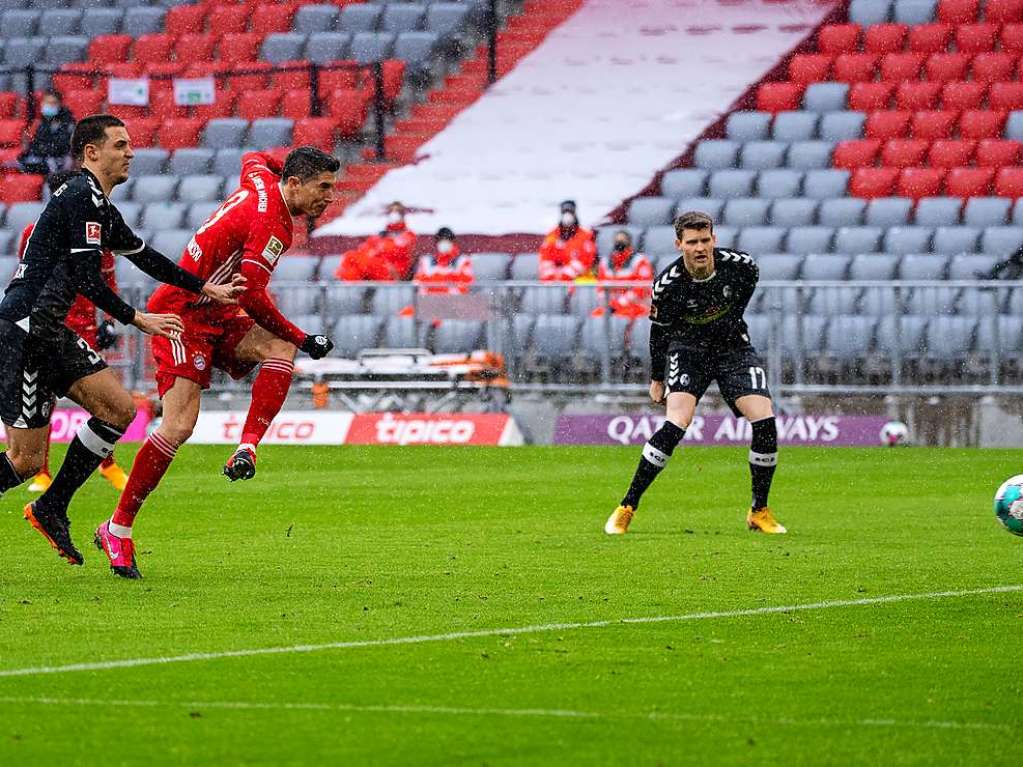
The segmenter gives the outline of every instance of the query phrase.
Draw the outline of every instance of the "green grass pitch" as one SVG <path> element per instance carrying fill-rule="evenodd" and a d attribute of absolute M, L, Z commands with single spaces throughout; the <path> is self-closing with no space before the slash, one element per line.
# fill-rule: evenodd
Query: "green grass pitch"
<path fill-rule="evenodd" d="M 648 494 L 628 536 L 612 539 L 601 532 L 639 457 L 637 448 L 262 448 L 257 479 L 232 485 L 219 475 L 227 448 L 187 446 L 136 524 L 143 582 L 118 581 L 91 543 L 91 531 L 111 511 L 117 494 L 99 478 L 90 479 L 73 506 L 74 536 L 87 553 L 85 568 L 68 567 L 20 517 L 27 490 L 11 490 L 0 503 L 0 765 L 394 765 L 1023 764 L 1022 590 L 883 602 L 878 598 L 1023 585 L 1023 542 L 998 528 L 990 501 L 1001 480 L 1022 470 L 1019 451 L 784 449 L 771 503 L 790 535 L 770 538 L 744 530 L 749 476 L 744 449 L 682 449 Z M 862 604 L 757 613 L 755 609 L 847 601 Z M 110 664 L 97 669 L 10 673 L 80 663 Z M 171 663 L 122 663 L 191 656 Z M 285 648 L 280 653 L 246 654 L 257 648 Z M 629 623 L 622 618 L 673 618 Z"/>

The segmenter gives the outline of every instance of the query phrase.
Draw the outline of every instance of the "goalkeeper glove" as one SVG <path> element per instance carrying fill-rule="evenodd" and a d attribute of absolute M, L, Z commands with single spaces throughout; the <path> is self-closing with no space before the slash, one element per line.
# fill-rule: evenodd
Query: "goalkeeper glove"
<path fill-rule="evenodd" d="M 334 348 L 334 344 L 325 335 L 307 335 L 299 349 L 306 353 L 314 360 L 319 359 L 325 356 Z"/>
<path fill-rule="evenodd" d="M 113 323 L 108 320 L 104 320 L 98 326 L 96 335 L 97 347 L 100 351 L 108 349 L 114 346 L 117 341 L 117 337 Z"/>

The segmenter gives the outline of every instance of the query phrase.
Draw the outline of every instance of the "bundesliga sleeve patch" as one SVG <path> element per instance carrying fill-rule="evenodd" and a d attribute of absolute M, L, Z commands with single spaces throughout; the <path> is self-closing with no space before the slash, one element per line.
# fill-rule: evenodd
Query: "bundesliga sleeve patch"
<path fill-rule="evenodd" d="M 85 227 L 85 240 L 87 244 L 101 245 L 101 224 L 94 222 L 86 222 Z"/>
<path fill-rule="evenodd" d="M 284 243 L 274 236 L 271 236 L 268 241 L 262 253 L 262 254 L 271 265 L 275 264 L 284 251 Z"/>

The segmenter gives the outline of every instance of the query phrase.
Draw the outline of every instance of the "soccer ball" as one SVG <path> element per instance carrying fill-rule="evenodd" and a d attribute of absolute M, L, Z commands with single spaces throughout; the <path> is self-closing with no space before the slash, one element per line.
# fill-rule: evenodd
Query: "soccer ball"
<path fill-rule="evenodd" d="M 885 446 L 892 447 L 906 443 L 908 441 L 909 433 L 908 427 L 901 421 L 888 421 L 882 428 L 879 435 L 881 444 Z"/>
<path fill-rule="evenodd" d="M 1016 475 L 1005 481 L 999 488 L 994 497 L 994 511 L 999 521 L 1008 532 L 1018 536 L 1023 536 L 1023 475 Z"/>

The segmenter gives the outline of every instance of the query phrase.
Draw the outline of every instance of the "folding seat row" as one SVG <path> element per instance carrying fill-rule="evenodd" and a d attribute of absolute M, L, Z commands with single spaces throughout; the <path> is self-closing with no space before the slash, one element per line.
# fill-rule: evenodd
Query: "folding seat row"
<path fill-rule="evenodd" d="M 1018 0 L 986 0 L 983 4 L 978 0 L 852 0 L 849 6 L 849 20 L 858 25 L 878 24 L 893 21 L 904 24 L 917 25 L 937 20 L 945 24 L 968 24 L 981 20 L 996 22 L 1009 22 L 1023 20 L 1023 11 Z"/>
<path fill-rule="evenodd" d="M 867 198 L 891 196 L 895 195 L 914 198 L 931 197 L 942 195 L 967 198 L 993 194 L 1002 197 L 1016 198 L 1023 197 L 1023 168 L 1016 166 L 997 169 L 988 167 L 933 168 L 929 167 L 906 168 L 882 167 L 863 167 L 853 170 L 848 192 L 854 196 Z"/>
<path fill-rule="evenodd" d="M 454 27 L 461 27 L 469 19 L 469 4 L 456 2 L 436 3 L 403 2 L 384 5 L 367 4 L 363 5 L 348 5 L 340 9 L 335 5 L 322 4 L 302 6 L 295 15 L 293 27 L 296 32 L 309 33 L 340 30 L 354 32 L 384 31 L 397 33 L 424 29 L 444 34 Z"/>
<path fill-rule="evenodd" d="M 69 62 L 81 61 L 85 57 L 89 39 L 81 36 L 55 36 L 53 37 L 11 37 L 6 39 L 2 48 L 3 62 L 7 67 L 18 68 L 42 64 L 52 67 L 58 67 Z"/>
<path fill-rule="evenodd" d="M 986 51 L 974 53 L 958 51 L 926 54 L 917 52 L 898 52 L 882 54 L 864 53 L 822 54 L 797 54 L 789 61 L 789 82 L 801 86 L 831 80 L 848 83 L 860 83 L 877 81 L 898 83 L 904 80 L 946 81 L 969 80 L 984 82 L 1006 81 L 1016 79 L 1020 70 L 1020 52 Z"/>
<path fill-rule="evenodd" d="M 33 2 L 31 8 L 4 10 L 0 17 L 0 28 L 6 38 L 31 37 L 37 35 L 82 35 L 88 38 L 103 34 L 111 34 L 121 31 L 132 36 L 154 33 L 162 30 L 165 9 L 152 7 L 114 8 L 91 7 L 83 2 L 84 7 L 64 8 L 42 8 L 42 3 Z"/>
<path fill-rule="evenodd" d="M 979 167 L 1000 168 L 1019 164 L 1022 142 L 1005 139 L 962 140 L 942 139 L 907 139 L 900 138 L 884 141 L 877 139 L 860 139 L 840 142 L 835 146 L 831 157 L 834 167 L 853 169 L 878 164 L 882 166 L 904 168 L 927 165 L 933 168 L 949 168 L 969 166 L 972 160 Z"/>
<path fill-rule="evenodd" d="M 760 171 L 744 170 L 723 170 L 711 171 L 693 168 L 686 168 L 665 173 L 661 183 L 661 195 L 675 199 L 681 199 L 706 196 L 721 198 L 748 197 L 757 196 L 771 198 L 807 197 L 821 199 L 846 196 L 850 171 L 839 169 L 822 169 L 803 171 L 788 169 L 776 169 Z"/>
<path fill-rule="evenodd" d="M 960 52 L 982 52 L 996 49 L 1012 52 L 1019 52 L 1023 37 L 1023 25 L 1020 18 L 999 18 L 977 23 L 962 24 L 932 23 L 913 25 L 901 23 L 877 23 L 865 27 L 852 23 L 826 25 L 819 30 L 817 37 L 818 49 L 821 53 L 834 55 L 860 52 L 882 54 L 906 51 L 921 53 L 945 52 L 953 48 Z"/>
<path fill-rule="evenodd" d="M 431 32 L 404 32 L 400 34 L 389 32 L 315 32 L 308 35 L 297 33 L 273 33 L 265 38 L 260 49 L 260 59 L 275 63 L 305 59 L 318 64 L 348 59 L 363 63 L 373 62 L 391 58 L 420 62 L 430 56 L 438 43 L 438 36 Z"/>
<path fill-rule="evenodd" d="M 875 253 L 851 255 L 754 253 L 759 268 L 761 281 L 791 282 L 800 280 L 867 281 L 889 282 L 897 280 L 957 280 L 966 281 L 987 278 L 998 259 L 997 255 L 965 254 L 915 254 L 899 255 L 887 253 Z"/>
<path fill-rule="evenodd" d="M 973 110 L 985 107 L 994 111 L 1003 111 L 1023 108 L 1023 82 L 996 82 L 989 84 L 982 81 L 953 81 L 942 83 L 931 81 L 906 80 L 898 83 L 892 81 L 853 84 L 849 91 L 848 109 L 867 112 L 892 109 L 917 111 L 942 109 L 949 110 Z"/>

